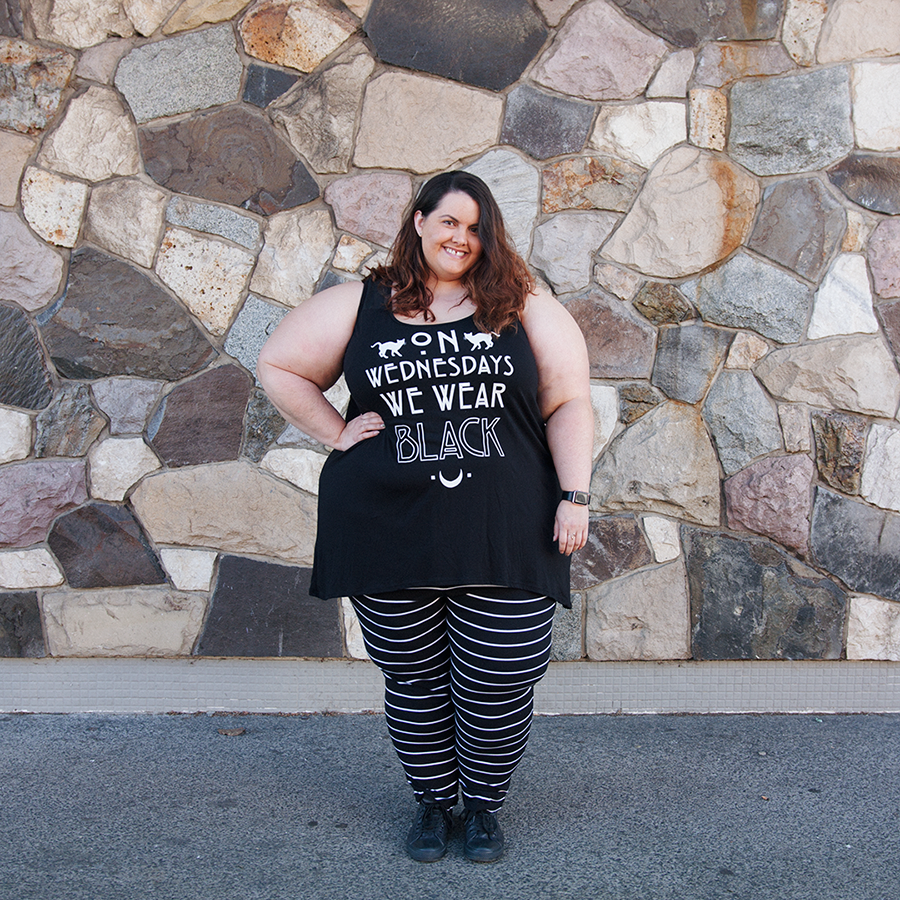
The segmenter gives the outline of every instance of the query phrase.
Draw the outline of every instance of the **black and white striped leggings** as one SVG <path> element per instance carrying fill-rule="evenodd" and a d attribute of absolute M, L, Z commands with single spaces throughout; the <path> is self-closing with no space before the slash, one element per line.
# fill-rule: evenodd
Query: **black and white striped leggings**
<path fill-rule="evenodd" d="M 545 674 L 550 655 L 554 600 L 529 592 L 505 588 L 468 586 L 456 588 L 417 588 L 375 595 L 351 596 L 368 652 L 385 677 L 385 715 L 393 744 L 416 797 L 453 807 L 460 787 L 466 809 L 498 812 L 508 791 L 510 779 L 525 750 L 531 723 L 534 684 Z"/>

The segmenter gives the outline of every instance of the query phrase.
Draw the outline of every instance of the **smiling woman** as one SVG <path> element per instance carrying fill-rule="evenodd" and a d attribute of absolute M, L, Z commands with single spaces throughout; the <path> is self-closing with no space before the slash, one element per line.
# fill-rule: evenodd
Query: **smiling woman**
<path fill-rule="evenodd" d="M 580 331 L 562 305 L 535 285 L 523 261 L 510 246 L 497 204 L 485 183 L 467 172 L 449 172 L 427 181 L 401 228 L 388 265 L 377 268 L 364 284 L 342 285 L 312 297 L 286 316 L 259 356 L 259 378 L 275 404 L 300 429 L 335 448 L 321 472 L 315 564 L 310 592 L 321 597 L 349 596 L 358 615 L 367 650 L 384 675 L 386 716 L 391 737 L 420 806 L 406 843 L 412 858 L 428 862 L 443 856 L 459 789 L 463 794 L 467 859 L 489 862 L 503 854 L 503 837 L 496 818 L 528 739 L 534 684 L 543 676 L 549 660 L 555 603 L 569 606 L 569 556 L 586 542 L 593 423 L 589 398 L 587 353 Z M 352 396 L 345 422 L 322 395 L 342 373 Z"/>

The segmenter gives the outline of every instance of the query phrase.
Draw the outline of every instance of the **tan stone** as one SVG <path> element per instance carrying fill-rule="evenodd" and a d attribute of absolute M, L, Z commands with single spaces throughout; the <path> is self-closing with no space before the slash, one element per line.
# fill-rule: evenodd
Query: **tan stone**
<path fill-rule="evenodd" d="M 666 562 L 678 558 L 681 554 L 679 526 L 677 522 L 666 518 L 654 516 L 644 516 L 641 521 L 655 560 L 659 562 Z"/>
<path fill-rule="evenodd" d="M 817 53 L 818 63 L 833 63 L 865 57 L 887 57 L 900 54 L 900 4 L 893 0 L 832 0 L 821 32 Z"/>
<path fill-rule="evenodd" d="M 166 231 L 160 248 L 156 271 L 161 280 L 184 302 L 211 333 L 218 335 L 225 334 L 239 306 L 254 263 L 253 254 L 232 244 L 221 241 L 196 237 L 191 233 L 182 229 L 169 227 Z"/>
<path fill-rule="evenodd" d="M 0 407 L 0 464 L 26 458 L 30 455 L 32 443 L 33 425 L 31 417 L 23 412 Z"/>
<path fill-rule="evenodd" d="M 357 28 L 354 21 L 334 8 L 311 0 L 259 0 L 241 20 L 240 31 L 245 50 L 249 55 L 270 63 L 296 69 L 302 72 L 310 72 L 344 43 Z"/>
<path fill-rule="evenodd" d="M 374 249 L 371 245 L 347 235 L 341 235 L 332 263 L 333 267 L 342 271 L 351 272 L 356 272 L 367 258 L 373 253 Z"/>
<path fill-rule="evenodd" d="M 0 205 L 12 207 L 16 204 L 19 184 L 25 165 L 32 154 L 36 145 L 34 140 L 24 135 L 4 131 L 0 133 Z"/>
<path fill-rule="evenodd" d="M 30 5 L 37 39 L 56 42 L 77 49 L 83 49 L 99 43 L 111 35 L 126 36 L 133 34 L 132 24 L 123 13 L 119 0 L 34 0 Z"/>
<path fill-rule="evenodd" d="M 168 195 L 160 189 L 132 179 L 121 179 L 97 186 L 92 191 L 89 205 L 85 232 L 87 239 L 101 247 L 148 268 L 152 267 L 165 220 L 166 203 Z"/>
<path fill-rule="evenodd" d="M 161 548 L 159 552 L 162 563 L 176 588 L 180 590 L 196 590 L 205 591 L 209 590 L 213 575 L 217 554 L 213 551 L 179 548 Z"/>
<path fill-rule="evenodd" d="M 120 59 L 133 47 L 133 42 L 128 39 L 110 39 L 83 52 L 79 60 L 75 74 L 84 79 L 106 84 L 111 82 Z"/>
<path fill-rule="evenodd" d="M 4 551 L 0 552 L 0 589 L 18 590 L 57 586 L 64 581 L 63 575 L 51 554 L 44 547 L 24 550 Z"/>
<path fill-rule="evenodd" d="M 596 282 L 607 291 L 624 301 L 631 300 L 643 282 L 642 278 L 634 273 L 604 262 L 599 262 L 594 267 L 593 275 Z"/>
<path fill-rule="evenodd" d="M 422 174 L 450 168 L 464 158 L 484 151 L 497 142 L 504 104 L 501 97 L 445 81 L 397 72 L 387 72 L 370 82 L 366 91 L 354 160 L 355 165 L 365 168 L 407 169 Z"/>
<path fill-rule="evenodd" d="M 275 448 L 266 454 L 259 465 L 279 478 L 287 481 L 311 494 L 318 494 L 318 480 L 327 457 L 313 450 L 298 448 Z"/>
<path fill-rule="evenodd" d="M 59 246 L 73 247 L 77 240 L 80 229 L 83 211 L 87 201 L 88 189 L 86 185 L 31 166 L 26 170 L 22 181 L 21 196 L 23 213 L 36 234 L 48 242 Z"/>
<path fill-rule="evenodd" d="M 330 217 L 324 209 L 310 210 L 291 210 L 271 216 L 268 221 L 264 247 L 260 253 L 251 283 L 251 290 L 289 306 L 296 306 L 314 292 L 323 267 L 331 256 L 334 245 L 334 235 Z"/>
<path fill-rule="evenodd" d="M 646 92 L 646 96 L 651 99 L 666 98 L 684 98 L 687 94 L 687 86 L 694 68 L 695 60 L 694 53 L 690 48 L 672 53 L 664 60 Z"/>
<path fill-rule="evenodd" d="M 126 437 L 124 438 L 109 438 L 94 445 L 89 452 L 88 456 L 90 467 L 90 492 L 92 497 L 113 501 L 123 501 L 129 489 L 145 475 L 160 468 L 161 464 L 158 458 L 140 437 Z"/>
<path fill-rule="evenodd" d="M 592 509 L 650 511 L 710 526 L 718 526 L 720 517 L 720 489 L 718 460 L 701 417 L 692 407 L 667 401 L 653 408 L 614 439 L 597 464 L 591 483 Z"/>
<path fill-rule="evenodd" d="M 167 588 L 134 587 L 79 592 L 59 590 L 44 593 L 41 603 L 49 653 L 54 656 L 79 657 L 168 657 L 189 655 L 202 627 L 207 605 L 206 597 L 196 594 L 187 594 Z"/>
<path fill-rule="evenodd" d="M 684 566 L 681 560 L 654 568 L 635 572 L 604 583 L 587 592 L 587 610 L 585 624 L 585 641 L 588 658 L 595 660 L 653 660 L 686 659 L 690 657 L 690 614 Z"/>
<path fill-rule="evenodd" d="M 373 0 L 344 0 L 344 4 L 347 8 L 361 19 L 365 17 Z"/>
<path fill-rule="evenodd" d="M 725 365 L 726 368 L 741 369 L 749 369 L 757 362 L 764 357 L 769 350 L 768 344 L 761 338 L 749 332 L 739 332 L 735 337 L 731 345 Z"/>
<path fill-rule="evenodd" d="M 249 0 L 185 0 L 165 25 L 162 30 L 167 35 L 192 29 L 208 23 L 214 23 L 226 21 L 232 18 L 248 5 Z"/>
<path fill-rule="evenodd" d="M 807 407 L 801 404 L 779 404 L 778 409 L 779 422 L 782 430 L 785 449 L 790 453 L 809 453 L 812 449 L 812 442 L 810 426 L 810 413 Z"/>
<path fill-rule="evenodd" d="M 900 603 L 863 595 L 854 595 L 850 597 L 847 627 L 847 659 L 859 660 L 864 659 L 900 661 Z"/>
<path fill-rule="evenodd" d="M 721 91 L 709 88 L 699 88 L 689 91 L 690 142 L 696 146 L 712 150 L 724 151 L 726 146 L 728 112 L 726 95 Z"/>
<path fill-rule="evenodd" d="M 847 226 L 841 246 L 841 252 L 864 252 L 867 247 L 869 238 L 880 221 L 872 215 L 853 209 L 847 209 Z"/>
<path fill-rule="evenodd" d="M 803 66 L 811 66 L 815 61 L 816 44 L 828 9 L 828 0 L 787 0 L 781 41 L 794 61 Z"/>
<path fill-rule="evenodd" d="M 152 474 L 144 478 L 131 497 L 132 504 L 149 535 L 158 544 L 193 546 L 243 554 L 255 554 L 311 566 L 315 532 L 316 502 L 314 497 L 291 487 L 245 462 L 229 462 L 221 464 L 183 468 Z"/>
<path fill-rule="evenodd" d="M 651 171 L 631 210 L 602 250 L 602 256 L 651 276 L 671 278 L 697 273 L 723 260 L 742 244 L 750 229 L 759 198 L 759 186 L 755 179 L 724 157 L 690 147 L 680 147 L 672 150 L 660 159 Z"/>
<path fill-rule="evenodd" d="M 179 0 L 124 0 L 123 5 L 126 14 L 134 26 L 138 34 L 145 36 L 153 34 L 165 19 L 178 4 Z M 192 0 L 186 0 L 185 5 L 189 4 Z M 246 5 L 246 0 L 241 5 Z M 234 11 L 236 13 L 240 7 Z"/>

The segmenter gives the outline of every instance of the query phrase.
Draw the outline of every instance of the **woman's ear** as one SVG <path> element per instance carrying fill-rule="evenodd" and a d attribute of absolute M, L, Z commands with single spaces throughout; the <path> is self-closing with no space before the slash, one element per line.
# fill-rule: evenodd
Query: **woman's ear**
<path fill-rule="evenodd" d="M 424 216 L 422 215 L 421 211 L 416 211 L 414 214 L 414 226 L 417 233 L 421 238 L 422 232 L 422 224 L 424 220 Z"/>

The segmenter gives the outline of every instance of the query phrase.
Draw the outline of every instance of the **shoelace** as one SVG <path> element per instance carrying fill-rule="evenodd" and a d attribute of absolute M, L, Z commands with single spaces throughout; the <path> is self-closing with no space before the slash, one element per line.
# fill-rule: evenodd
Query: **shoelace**
<path fill-rule="evenodd" d="M 489 837 L 493 837 L 497 827 L 497 821 L 495 815 L 485 810 L 476 810 L 467 820 L 467 829 L 474 828 L 481 832 L 485 832 Z"/>
<path fill-rule="evenodd" d="M 434 832 L 443 826 L 445 819 L 445 815 L 441 805 L 434 803 L 421 803 L 418 813 L 418 823 L 421 833 Z"/>

